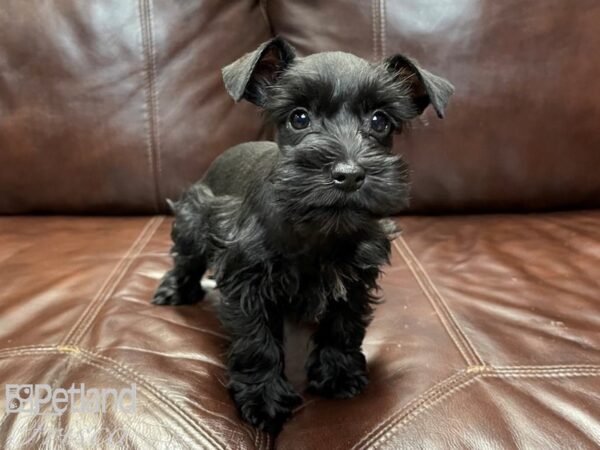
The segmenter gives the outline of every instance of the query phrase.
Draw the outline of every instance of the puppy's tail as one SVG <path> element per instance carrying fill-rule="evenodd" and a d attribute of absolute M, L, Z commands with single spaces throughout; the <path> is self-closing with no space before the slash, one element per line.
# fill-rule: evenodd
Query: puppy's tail
<path fill-rule="evenodd" d="M 235 240 L 237 235 L 236 220 L 242 205 L 242 198 L 224 195 L 215 195 L 209 186 L 199 181 L 184 193 L 179 201 L 171 203 L 175 218 L 172 234 L 173 241 L 181 244 L 180 248 L 194 248 L 196 253 L 212 255 L 217 248 L 222 248 L 230 244 Z"/>
<path fill-rule="evenodd" d="M 174 213 L 175 212 L 176 202 L 172 201 L 172 200 L 167 198 L 166 201 L 171 211 L 172 212 Z"/>
<path fill-rule="evenodd" d="M 207 242 L 209 237 L 212 206 L 214 196 L 211 190 L 205 185 L 201 183 L 196 183 L 183 193 L 182 197 L 177 201 L 166 200 L 175 217 L 171 235 L 176 247 L 175 250 L 179 252 L 183 251 L 186 253 L 194 252 L 202 254 L 207 251 Z"/>
<path fill-rule="evenodd" d="M 184 213 L 185 210 L 193 210 L 206 212 L 206 210 L 213 201 L 215 197 L 211 189 L 205 183 L 198 182 L 192 186 L 186 191 L 184 192 L 179 200 L 175 201 L 168 199 L 166 200 L 171 210 L 176 216 L 180 213 Z"/>

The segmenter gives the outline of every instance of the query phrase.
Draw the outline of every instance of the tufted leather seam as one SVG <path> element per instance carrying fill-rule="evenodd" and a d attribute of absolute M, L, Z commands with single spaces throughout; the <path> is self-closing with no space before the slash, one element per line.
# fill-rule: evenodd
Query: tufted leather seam
<path fill-rule="evenodd" d="M 267 448 L 266 443 L 266 441 L 263 436 L 264 433 L 258 429 L 254 429 L 254 431 L 256 435 L 254 444 L 256 449 L 260 450 L 263 449 L 263 444 L 265 444 L 264 448 Z"/>
<path fill-rule="evenodd" d="M 260 448 L 262 437 L 258 431 L 255 432 L 254 443 L 253 441 L 254 446 L 256 449 L 260 449 Z"/>
<path fill-rule="evenodd" d="M 154 122 L 153 132 L 155 144 L 155 190 L 156 194 L 157 210 L 161 211 L 162 195 L 162 190 L 161 186 L 162 172 L 161 142 L 160 137 L 160 112 L 158 94 L 158 85 L 157 80 L 158 76 L 157 63 L 157 54 L 154 36 L 154 15 L 153 0 L 148 0 L 148 27 L 151 56 L 150 62 L 152 86 L 151 93 L 151 100 Z"/>
<path fill-rule="evenodd" d="M 66 357 L 61 368 L 58 374 L 54 376 L 52 380 L 50 380 L 48 384 L 50 385 L 52 389 L 56 389 L 58 380 L 62 379 L 63 377 L 69 370 L 71 359 L 70 357 Z M 5 412 L 2 417 L 0 421 L 0 431 L 6 420 L 9 416 L 9 412 Z M 56 427 L 58 430 L 59 426 L 58 421 L 60 417 L 57 415 L 54 419 L 56 422 Z M 44 347 L 40 346 L 39 348 L 48 349 L 53 347 Z M 47 353 L 46 351 L 42 353 Z M 14 382 L 18 380 L 13 380 Z"/>
<path fill-rule="evenodd" d="M 138 256 L 154 234 L 164 219 L 160 217 L 151 219 L 144 227 L 134 242 L 109 275 L 97 293 L 82 314 L 75 325 L 65 337 L 62 341 L 62 344 L 75 344 L 80 340 L 95 318 L 102 306 L 124 276 L 127 270 Z"/>
<path fill-rule="evenodd" d="M 9 415 L 7 412 L 4 412 L 0 418 L 0 433 L 2 433 L 2 428 L 4 425 Z"/>
<path fill-rule="evenodd" d="M 380 446 L 388 440 L 404 426 L 409 423 L 434 406 L 456 393 L 464 389 L 476 381 L 480 375 L 474 375 L 471 377 L 463 380 L 446 391 L 436 393 L 436 395 L 428 398 L 426 402 L 414 409 L 405 413 L 401 418 L 388 429 L 375 441 L 369 444 L 368 448 L 372 449 Z"/>
<path fill-rule="evenodd" d="M 121 266 L 126 260 L 136 247 L 140 241 L 145 235 L 150 227 L 154 219 L 151 219 L 146 223 L 136 238 L 123 256 L 118 262 L 103 283 L 86 308 L 76 321 L 74 324 L 61 341 L 63 344 L 68 342 L 75 331 L 93 307 L 94 303 L 99 299 L 107 287 L 120 270 Z"/>
<path fill-rule="evenodd" d="M 386 441 L 393 433 L 425 411 L 452 393 L 456 392 L 463 385 L 470 384 L 475 378 L 482 377 L 506 379 L 519 377 L 536 378 L 558 378 L 588 376 L 600 376 L 600 365 L 572 365 L 536 366 L 501 366 L 497 367 L 483 366 L 472 366 L 438 383 L 400 410 L 394 413 L 379 426 L 354 445 L 352 449 L 371 447 L 371 445 L 379 445 Z M 127 372 L 137 376 L 137 381 L 142 381 L 142 385 L 155 396 L 161 398 L 153 390 L 151 384 L 133 370 L 111 359 L 77 347 L 69 346 L 23 346 L 0 350 L 0 358 L 41 354 L 70 353 L 87 363 L 86 359 L 79 356 L 82 354 L 89 359 L 105 360 L 117 366 L 121 371 L 98 364 L 95 366 L 129 380 Z M 185 412 L 175 404 L 169 406 L 185 418 Z M 6 415 L 0 421 L 0 426 L 5 421 Z M 270 441 L 266 435 L 268 449 Z M 373 438 L 369 439 L 376 431 L 377 433 Z M 365 447 L 358 447 L 364 443 Z"/>
<path fill-rule="evenodd" d="M 405 255 L 396 242 L 396 240 L 393 241 L 394 246 L 403 260 L 404 260 L 416 281 L 428 300 L 446 332 L 456 347 L 467 364 L 468 365 L 472 365 L 473 361 L 461 344 L 455 330 L 451 325 L 447 323 L 447 319 L 441 311 L 439 305 L 427 288 L 425 284 L 413 266 L 414 262 L 408 255 Z"/>
<path fill-rule="evenodd" d="M 431 300 L 436 300 L 441 310 L 446 316 L 450 326 L 454 329 L 462 343 L 465 349 L 473 359 L 468 365 L 484 365 L 483 360 L 476 350 L 473 344 L 466 333 L 463 331 L 443 297 L 433 282 L 416 256 L 402 236 L 399 236 L 397 240 L 394 243 L 397 249 L 400 250 L 398 243 L 399 241 L 406 250 L 409 258 L 413 260 L 417 267 L 423 275 L 423 286 L 429 286 L 433 295 Z"/>
<path fill-rule="evenodd" d="M 526 373 L 486 373 L 481 375 L 482 377 L 491 378 L 500 378 L 504 379 L 517 378 L 559 378 L 582 377 L 590 377 L 600 376 L 600 370 L 583 370 L 579 371 L 567 371 L 559 373 L 538 373 L 534 372 Z"/>
<path fill-rule="evenodd" d="M 505 371 L 530 371 L 553 370 L 569 370 L 574 369 L 578 370 L 580 369 L 584 370 L 588 369 L 595 370 L 600 370 L 600 364 L 563 364 L 559 365 L 525 365 L 497 366 L 493 366 L 494 370 L 498 372 Z"/>
<path fill-rule="evenodd" d="M 270 444 L 269 437 L 268 433 L 258 430 L 257 429 L 257 433 L 260 437 L 259 438 L 259 444 L 257 445 L 257 449 L 261 449 L 270 450 Z"/>
<path fill-rule="evenodd" d="M 380 58 L 384 58 L 386 54 L 386 0 L 380 0 L 380 47 L 381 51 Z"/>
<path fill-rule="evenodd" d="M 56 382 L 64 376 L 67 372 L 69 368 L 70 357 L 68 357 L 64 360 L 64 364 L 58 375 L 55 376 L 49 383 L 52 389 L 56 388 Z M 34 351 L 38 351 L 42 354 L 49 353 L 48 349 L 49 350 L 53 350 L 55 348 L 51 346 L 34 346 L 27 346 L 27 348 L 36 348 Z M 6 411 L 0 421 L 0 431 L 9 415 Z M 4 352 L 0 352 L 0 359 L 5 357 L 1 354 Z M 16 355 L 20 357 L 19 352 L 15 352 Z M 59 417 L 58 415 L 55 420 L 58 421 Z M 22 350 L 25 346 L 21 347 L 18 348 Z M 9 352 L 5 352 L 9 355 Z M 20 354 L 24 354 L 24 352 Z M 58 422 L 56 425 L 58 426 Z"/>
<path fill-rule="evenodd" d="M 372 33 L 373 55 L 373 60 L 376 61 L 378 60 L 378 44 L 377 40 L 378 34 L 378 14 L 379 12 L 377 4 L 378 4 L 378 0 L 371 0 L 371 11 Z"/>
<path fill-rule="evenodd" d="M 402 416 L 412 409 L 417 408 L 421 405 L 427 402 L 429 398 L 436 395 L 439 391 L 445 391 L 455 385 L 460 383 L 463 378 L 476 376 L 477 374 L 463 370 L 437 383 L 397 411 L 392 413 L 388 418 L 383 421 L 370 432 L 363 436 L 364 437 L 351 448 L 356 449 L 369 447 L 371 443 L 380 438 L 382 434 L 394 424 L 399 416 Z"/>
<path fill-rule="evenodd" d="M 38 350 L 40 351 L 57 348 L 55 345 L 28 345 L 26 346 L 8 347 L 0 350 L 0 359 L 7 357 L 13 356 L 17 356 L 23 351 L 34 350 Z"/>
<path fill-rule="evenodd" d="M 216 436 L 212 436 L 209 430 L 204 429 L 199 423 L 193 421 L 181 407 L 166 397 L 148 381 L 134 370 L 112 359 L 79 347 L 71 346 L 59 346 L 50 347 L 43 347 L 39 349 L 29 349 L 16 352 L 13 356 L 26 356 L 52 354 L 61 354 L 78 359 L 85 363 L 103 370 L 114 375 L 118 378 L 127 382 L 134 381 L 150 394 L 159 400 L 155 404 L 162 409 L 166 404 L 171 411 L 175 413 L 186 422 L 188 426 L 198 432 L 216 448 L 220 448 L 224 450 L 227 448 Z"/>
<path fill-rule="evenodd" d="M 99 299 L 94 305 L 87 317 L 82 321 L 77 334 L 74 333 L 70 341 L 66 342 L 66 344 L 75 345 L 80 341 L 95 319 L 102 307 L 108 300 L 116 288 L 119 282 L 124 278 L 133 262 L 136 260 L 159 228 L 164 218 L 158 218 L 152 219 L 152 223 L 147 232 L 144 238 L 140 241 L 138 246 L 124 262 L 122 269 L 118 275 L 113 280 Z"/>
<path fill-rule="evenodd" d="M 64 364 L 58 375 L 53 378 L 50 382 L 51 389 L 54 390 L 59 386 L 60 381 L 63 381 L 66 374 L 72 370 L 72 365 L 75 365 L 73 359 L 69 354 L 64 360 Z M 55 419 L 55 424 L 54 422 L 55 429 L 60 429 L 60 415 L 56 415 L 54 419 Z"/>
<path fill-rule="evenodd" d="M 169 406 L 172 412 L 177 414 L 172 416 L 177 421 L 181 423 L 176 417 L 178 416 L 186 423 L 188 428 L 194 429 L 203 439 L 211 444 L 211 448 L 219 448 L 225 450 L 227 447 L 222 443 L 198 422 L 194 422 L 192 418 L 187 415 L 177 404 L 173 403 Z M 135 381 L 145 387 L 154 397 L 158 397 L 158 401 L 154 402 L 158 407 L 162 407 L 164 403 L 169 403 L 168 398 L 163 396 L 159 391 L 154 389 L 147 381 L 142 378 L 137 377 L 133 371 Z M 106 371 L 123 380 L 129 381 L 129 379 L 126 375 L 115 369 L 109 366 L 105 366 L 94 361 L 89 360 L 76 356 L 76 358 L 80 359 L 85 363 Z M 168 412 L 164 408 L 163 412 Z"/>
<path fill-rule="evenodd" d="M 484 366 L 478 366 L 484 369 L 473 372 L 474 376 L 458 384 L 442 395 L 434 395 L 419 407 L 415 408 L 413 411 L 409 411 L 405 414 L 403 419 L 396 420 L 394 426 L 390 428 L 373 443 L 369 448 L 375 448 L 383 444 L 402 428 L 424 412 L 455 393 L 464 389 L 480 378 L 490 378 L 507 379 L 521 377 L 536 379 L 553 378 L 582 377 L 593 377 L 600 376 L 600 365 L 594 370 L 570 371 L 566 371 L 552 375 L 545 373 L 532 371 L 527 375 L 519 375 L 497 372 L 498 369 L 503 370 L 511 367 L 500 368 Z M 537 368 L 532 365 L 532 369 Z"/>
<path fill-rule="evenodd" d="M 259 0 L 259 8 L 261 9 L 261 13 L 265 21 L 265 24 L 268 26 L 270 35 L 275 36 L 276 35 L 273 24 L 270 17 L 268 10 L 268 0 Z"/>
<path fill-rule="evenodd" d="M 470 340 L 460 327 L 448 306 L 421 264 L 403 238 L 400 235 L 393 243 L 399 254 L 407 264 L 409 269 L 420 286 L 423 292 L 430 302 L 447 332 L 469 366 L 480 365 L 484 364 L 482 359 L 478 354 Z M 399 244 L 400 243 L 405 250 L 404 252 Z"/>
<path fill-rule="evenodd" d="M 116 278 L 120 278 L 119 274 L 122 274 L 124 268 L 134 252 L 144 240 L 157 219 L 155 218 L 148 221 L 144 226 L 137 237 L 120 260 L 118 262 L 103 283 L 75 324 L 60 343 L 67 344 L 75 340 L 78 332 L 84 323 L 88 320 L 88 316 L 96 309 L 96 303 L 102 299 L 106 291 L 114 286 Z"/>
<path fill-rule="evenodd" d="M 104 362 L 110 365 L 105 368 L 110 371 L 120 372 L 124 372 L 124 377 L 128 373 L 134 376 L 136 380 L 140 382 L 141 385 L 144 385 L 147 390 L 151 392 L 164 403 L 169 405 L 173 410 L 177 410 L 183 418 L 188 420 L 190 424 L 200 430 L 204 430 L 204 432 L 210 435 L 210 431 L 206 430 L 198 423 L 194 422 L 184 410 L 176 403 L 170 400 L 166 397 L 156 388 L 141 374 L 132 368 L 124 365 L 121 363 L 113 359 L 88 350 L 76 347 L 75 355 L 83 354 L 88 358 Z M 227 447 L 214 436 L 214 440 L 225 449 Z"/>
<path fill-rule="evenodd" d="M 150 117 L 148 96 L 149 72 L 147 69 L 147 54 L 146 50 L 147 46 L 145 28 L 146 21 L 144 17 L 145 12 L 144 3 L 147 0 L 138 0 L 138 16 L 140 29 L 142 68 L 145 97 L 142 103 L 142 107 L 146 131 L 146 155 L 149 175 L 154 181 L 154 160 L 151 136 L 150 127 Z M 155 210 L 157 210 L 156 193 L 154 196 Z"/>
<path fill-rule="evenodd" d="M 154 182 L 154 199 L 156 212 L 161 211 L 162 196 L 160 182 L 162 169 L 161 164 L 159 126 L 159 109 L 157 93 L 157 84 L 156 55 L 153 30 L 153 0 L 138 0 L 138 11 L 142 44 L 142 51 L 145 89 L 146 93 L 144 108 L 146 121 L 147 135 L 147 152 L 150 174 Z"/>
<path fill-rule="evenodd" d="M 574 366 L 572 367 L 559 368 L 545 367 L 533 367 L 526 369 L 515 369 L 511 367 L 504 367 L 500 368 L 496 367 L 492 367 L 490 372 L 484 372 L 484 376 L 507 377 L 555 377 L 578 376 L 582 374 L 596 374 L 600 375 L 600 366 Z"/>
<path fill-rule="evenodd" d="M 446 382 L 452 378 L 463 373 L 482 373 L 503 374 L 540 373 L 538 374 L 549 373 L 555 373 L 589 371 L 595 372 L 600 370 L 600 364 L 563 364 L 561 365 L 526 365 L 504 366 L 471 366 L 442 381 L 438 384 Z M 33 351 L 41 353 L 48 351 L 52 352 L 58 349 L 76 349 L 71 345 L 28 345 L 4 348 L 0 350 L 0 359 L 15 356 L 25 355 Z"/>

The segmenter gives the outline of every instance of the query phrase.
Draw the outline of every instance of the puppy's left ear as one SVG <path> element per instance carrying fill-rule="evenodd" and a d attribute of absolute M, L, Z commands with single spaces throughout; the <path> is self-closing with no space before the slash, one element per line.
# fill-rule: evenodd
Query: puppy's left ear
<path fill-rule="evenodd" d="M 385 60 L 385 64 L 388 70 L 392 71 L 400 81 L 409 85 L 409 92 L 417 108 L 419 116 L 424 111 L 429 104 L 433 106 L 439 118 L 443 118 L 445 109 L 450 97 L 454 92 L 454 86 L 446 80 L 423 69 L 413 60 L 401 54 L 397 54 Z"/>
<path fill-rule="evenodd" d="M 229 94 L 236 102 L 245 99 L 259 106 L 263 105 L 267 87 L 275 83 L 280 75 L 286 70 L 295 57 L 295 49 L 281 37 L 276 37 L 261 44 L 255 51 L 248 53 L 222 69 L 222 75 L 225 86 Z"/>

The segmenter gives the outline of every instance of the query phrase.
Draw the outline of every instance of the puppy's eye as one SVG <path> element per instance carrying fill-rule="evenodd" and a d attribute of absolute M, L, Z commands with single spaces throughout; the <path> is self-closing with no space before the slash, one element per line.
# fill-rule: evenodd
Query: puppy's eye
<path fill-rule="evenodd" d="M 297 130 L 301 130 L 307 128 L 310 123 L 310 118 L 307 111 L 303 109 L 297 109 L 292 112 L 290 116 L 289 121 L 292 127 Z"/>
<path fill-rule="evenodd" d="M 385 133 L 389 131 L 391 126 L 390 121 L 387 115 L 382 112 L 378 111 L 371 116 L 370 125 L 371 129 L 377 133 Z"/>

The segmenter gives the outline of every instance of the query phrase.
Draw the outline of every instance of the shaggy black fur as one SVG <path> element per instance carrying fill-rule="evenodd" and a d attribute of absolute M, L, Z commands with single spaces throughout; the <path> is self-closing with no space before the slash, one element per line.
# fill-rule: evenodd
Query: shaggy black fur
<path fill-rule="evenodd" d="M 190 304 L 204 297 L 199 282 L 207 267 L 213 268 L 222 299 L 219 308 L 221 320 L 232 336 L 228 356 L 229 388 L 244 420 L 263 429 L 276 432 L 302 400 L 284 376 L 283 323 L 285 317 L 318 323 L 307 367 L 310 390 L 329 397 L 348 398 L 360 393 L 367 384 L 366 360 L 360 348 L 371 316 L 380 268 L 388 261 L 392 228 L 385 218 L 401 211 L 408 202 L 408 168 L 400 156 L 391 153 L 392 135 L 431 103 L 441 117 L 452 88 L 449 83 L 419 68 L 413 61 L 399 55 L 376 65 L 344 52 L 322 53 L 298 59 L 291 45 L 276 37 L 223 70 L 226 88 L 236 101 L 243 98 L 263 107 L 268 119 L 278 127 L 277 142 L 244 143 L 229 150 L 215 161 L 202 181 L 191 187 L 173 207 L 176 217 L 172 232 L 174 267 L 163 279 L 154 297 L 154 304 Z"/>

